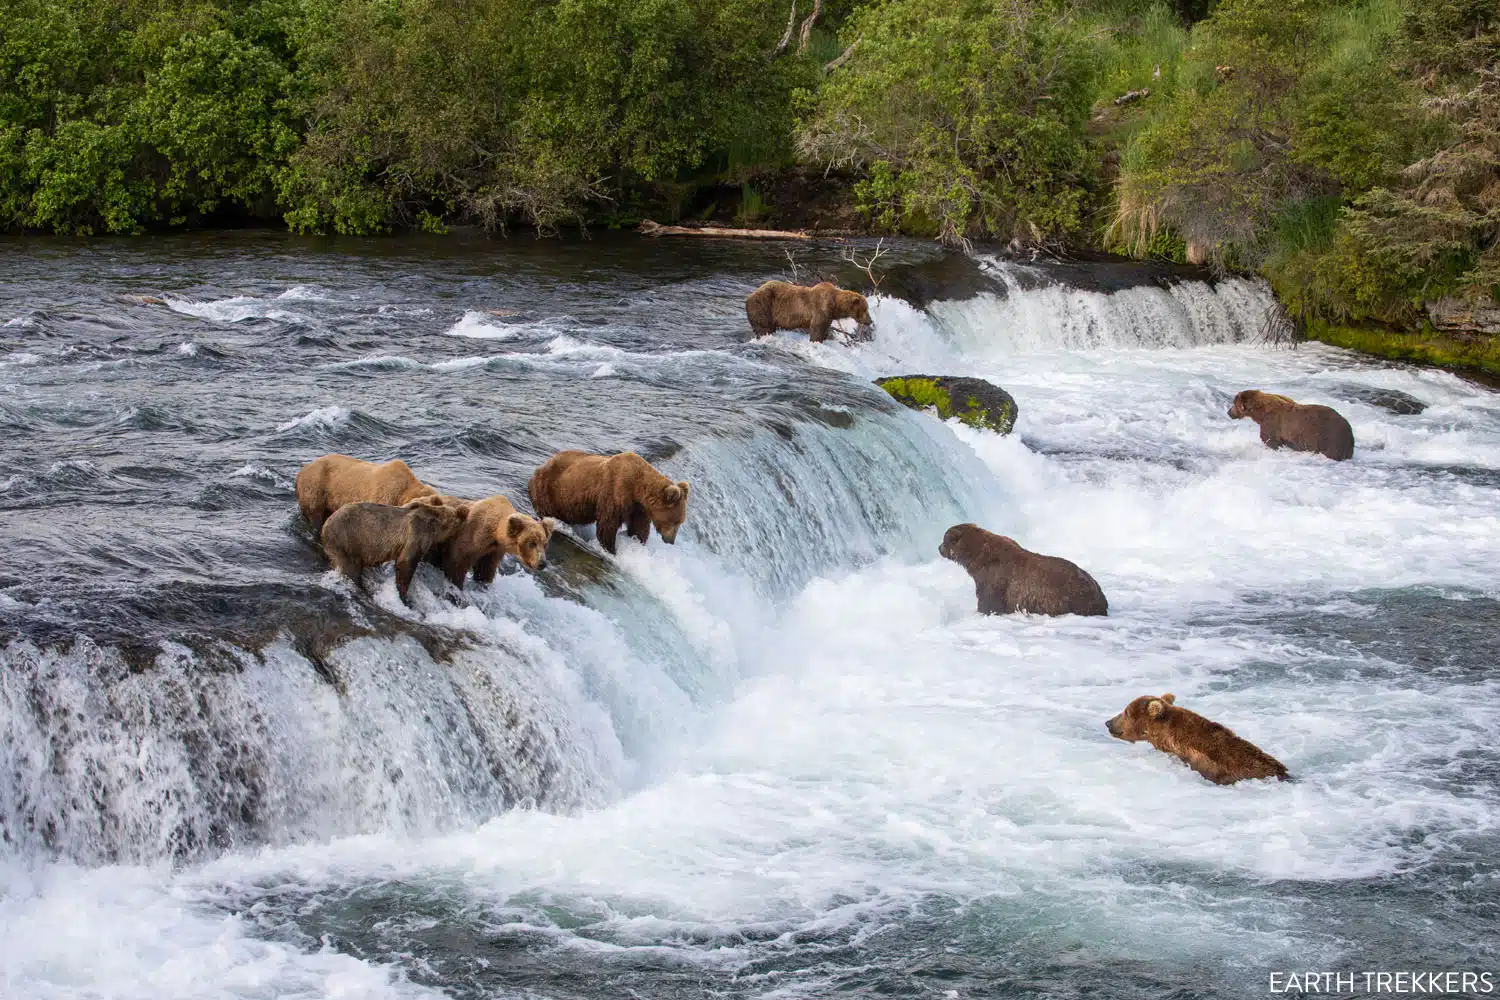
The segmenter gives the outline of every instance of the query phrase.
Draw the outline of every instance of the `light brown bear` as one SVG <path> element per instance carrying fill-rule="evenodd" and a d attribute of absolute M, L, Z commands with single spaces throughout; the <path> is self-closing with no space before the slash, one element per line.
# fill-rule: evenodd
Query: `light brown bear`
<path fill-rule="evenodd" d="M 363 571 L 370 567 L 395 560 L 397 591 L 403 603 L 408 603 L 409 588 L 417 567 L 431 552 L 448 542 L 463 526 L 469 511 L 468 505 L 446 503 L 438 497 L 421 497 L 401 506 L 367 502 L 347 503 L 331 514 L 322 526 L 321 535 L 324 549 L 334 567 L 364 589 Z"/>
<path fill-rule="evenodd" d="M 746 304 L 747 317 L 756 337 L 768 336 L 778 329 L 808 330 L 810 341 L 816 343 L 826 341 L 831 324 L 836 320 L 852 318 L 858 321 L 862 335 L 867 332 L 871 324 L 867 301 L 864 296 L 856 292 L 841 289 L 827 281 L 810 287 L 774 280 L 765 283 L 747 297 Z"/>
<path fill-rule="evenodd" d="M 367 462 L 340 454 L 330 454 L 311 461 L 300 469 L 296 478 L 296 493 L 301 511 L 315 532 L 320 531 L 325 521 L 342 506 L 356 502 L 368 502 L 399 506 L 421 497 L 437 496 L 437 491 L 417 479 L 405 462 L 396 460 L 381 464 Z"/>
<path fill-rule="evenodd" d="M 545 568 L 548 543 L 558 521 L 550 517 L 538 520 L 518 512 L 505 496 L 496 495 L 471 503 L 462 526 L 436 555 L 450 582 L 462 589 L 471 569 L 476 582 L 486 584 L 493 582 L 503 556 L 507 554 L 516 556 L 528 570 L 534 571 Z"/>
<path fill-rule="evenodd" d="M 1101 588 L 1089 574 L 1068 560 L 1030 552 L 1008 537 L 995 534 L 973 524 L 963 524 L 947 529 L 938 554 L 963 566 L 974 580 L 979 612 L 983 614 L 1003 614 L 1025 612 L 1047 615 L 1076 614 L 1090 616 L 1108 615 L 1108 604 Z"/>
<path fill-rule="evenodd" d="M 1155 748 L 1178 757 L 1200 775 L 1216 783 L 1226 785 L 1242 780 L 1274 777 L 1280 780 L 1289 779 L 1289 774 L 1285 766 L 1227 728 L 1186 709 L 1175 706 L 1175 695 L 1165 693 L 1159 697 L 1145 696 L 1136 698 L 1119 714 L 1106 722 L 1107 731 L 1116 738 L 1132 742 L 1146 740 Z"/>
<path fill-rule="evenodd" d="M 1259 425 L 1261 439 L 1266 446 L 1273 449 L 1285 447 L 1293 450 L 1320 453 L 1333 460 L 1349 460 L 1354 454 L 1354 436 L 1349 422 L 1333 408 L 1316 404 L 1299 404 L 1287 397 L 1255 390 L 1247 390 L 1236 394 L 1228 414 L 1232 419 L 1251 418 Z"/>
<path fill-rule="evenodd" d="M 607 553 L 616 553 L 616 536 L 622 524 L 642 544 L 647 542 L 653 524 L 664 541 L 671 545 L 685 517 L 689 488 L 687 481 L 672 482 L 634 452 L 606 456 L 577 451 L 558 452 L 535 471 L 527 486 L 537 516 L 556 518 L 571 525 L 596 523 L 597 538 Z"/>

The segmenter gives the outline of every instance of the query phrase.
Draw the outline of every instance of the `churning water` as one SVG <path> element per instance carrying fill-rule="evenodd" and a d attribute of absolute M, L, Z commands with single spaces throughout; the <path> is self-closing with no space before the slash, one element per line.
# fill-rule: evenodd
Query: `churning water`
<path fill-rule="evenodd" d="M 798 334 L 748 342 L 742 296 L 785 266 L 778 247 L 598 240 L 568 245 L 445 241 L 303 243 L 263 234 L 126 242 L 0 244 L 0 623 L 0 997 L 368 997 L 1263 996 L 1275 970 L 1495 970 L 1500 963 L 1500 586 L 1500 396 L 1444 373 L 1389 366 L 1331 349 L 1264 342 L 1265 289 L 1131 266 L 955 261 L 904 247 L 887 295 L 875 300 L 872 343 L 810 345 Z M 405 459 L 446 492 L 523 497 L 530 468 L 562 447 L 637 450 L 694 490 L 678 545 L 624 543 L 611 561 L 583 533 L 555 540 L 550 569 L 459 594 L 424 569 L 405 609 L 387 573 L 368 601 L 326 570 L 296 516 L 291 480 L 302 462 L 329 451 Z M 1085 566 L 1110 596 L 1109 619 L 979 618 L 967 574 L 935 556 L 944 529 L 970 519 Z M 1217 788 L 1150 748 L 1110 740 L 1102 723 L 1138 694 L 1168 692 L 1282 759 L 1301 780 Z M 1253 426 L 1225 416 L 1233 392 L 1255 386 L 1337 406 L 1353 423 L 1359 451 L 1349 463 L 1262 449 Z M 1021 406 L 1016 433 L 1005 439 L 896 407 L 870 379 L 909 373 L 981 375 L 1010 390 Z"/>

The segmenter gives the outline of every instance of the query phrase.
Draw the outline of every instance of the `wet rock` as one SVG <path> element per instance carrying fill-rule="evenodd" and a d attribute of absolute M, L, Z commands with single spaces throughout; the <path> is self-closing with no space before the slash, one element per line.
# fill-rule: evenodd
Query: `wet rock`
<path fill-rule="evenodd" d="M 1340 398 L 1362 403 L 1382 409 L 1397 415 L 1415 415 L 1423 412 L 1429 405 L 1413 396 L 1398 390 L 1355 385 L 1343 385 L 1331 391 Z"/>
<path fill-rule="evenodd" d="M 899 402 L 913 409 L 936 412 L 944 420 L 955 417 L 969 426 L 1010 434 L 1019 411 L 1015 400 L 1004 390 L 984 380 L 976 378 L 920 375 L 878 378 L 874 382 Z"/>

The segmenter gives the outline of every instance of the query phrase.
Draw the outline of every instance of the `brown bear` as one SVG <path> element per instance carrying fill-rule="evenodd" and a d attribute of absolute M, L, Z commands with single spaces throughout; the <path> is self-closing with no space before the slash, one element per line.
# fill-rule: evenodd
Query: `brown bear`
<path fill-rule="evenodd" d="M 746 304 L 747 317 L 756 337 L 768 336 L 778 329 L 807 329 L 811 342 L 818 343 L 827 340 L 829 327 L 836 320 L 852 318 L 857 320 L 862 333 L 868 331 L 871 321 L 865 297 L 859 293 L 842 289 L 826 281 L 810 287 L 774 280 L 765 283 L 747 297 Z"/>
<path fill-rule="evenodd" d="M 687 481 L 672 482 L 634 452 L 606 456 L 577 451 L 558 452 L 535 471 L 527 486 L 534 507 L 539 517 L 553 517 L 570 524 L 597 523 L 597 537 L 604 550 L 614 555 L 617 534 L 622 524 L 642 545 L 647 542 L 653 524 L 664 541 L 671 545 L 685 517 L 689 488 Z"/>
<path fill-rule="evenodd" d="M 1236 394 L 1228 414 L 1232 419 L 1251 418 L 1259 425 L 1262 442 L 1272 450 L 1284 447 L 1294 450 L 1320 453 L 1333 460 L 1347 460 L 1353 457 L 1354 437 L 1351 426 L 1345 418 L 1332 408 L 1316 404 L 1299 404 L 1287 397 L 1255 390 L 1247 390 Z"/>
<path fill-rule="evenodd" d="M 1146 740 L 1155 748 L 1178 757 L 1200 775 L 1218 784 L 1226 785 L 1242 780 L 1274 777 L 1280 780 L 1288 780 L 1289 774 L 1285 766 L 1227 728 L 1189 710 L 1175 706 L 1175 695 L 1165 693 L 1159 697 L 1145 696 L 1136 698 L 1119 714 L 1106 722 L 1107 731 L 1114 737 L 1131 742 Z"/>
<path fill-rule="evenodd" d="M 361 501 L 344 504 L 327 518 L 321 532 L 324 549 L 334 567 L 353 580 L 363 590 L 363 570 L 395 560 L 397 591 L 403 603 L 408 603 L 408 591 L 417 567 L 431 552 L 448 542 L 464 524 L 469 511 L 468 505 L 446 503 L 438 497 L 422 497 L 400 506 Z"/>
<path fill-rule="evenodd" d="M 549 517 L 539 521 L 517 511 L 505 496 L 496 495 L 470 504 L 465 522 L 448 542 L 435 554 L 450 582 L 461 589 L 471 569 L 476 583 L 492 583 L 504 554 L 514 555 L 531 571 L 545 568 L 548 543 L 558 521 Z"/>
<path fill-rule="evenodd" d="M 1048 615 L 1075 614 L 1093 616 L 1108 615 L 1107 601 L 1099 585 L 1088 573 L 1069 561 L 1028 551 L 1010 538 L 992 533 L 973 524 L 961 524 L 947 529 L 938 554 L 963 566 L 974 579 L 979 611 L 984 614 L 1006 614 L 1019 611 Z"/>
<path fill-rule="evenodd" d="M 436 496 L 438 491 L 418 480 L 407 465 L 400 459 L 377 465 L 340 454 L 329 454 L 309 462 L 299 470 L 295 482 L 299 508 L 315 532 L 320 531 L 325 521 L 343 505 L 356 502 L 371 502 L 399 507 L 419 497 Z"/>

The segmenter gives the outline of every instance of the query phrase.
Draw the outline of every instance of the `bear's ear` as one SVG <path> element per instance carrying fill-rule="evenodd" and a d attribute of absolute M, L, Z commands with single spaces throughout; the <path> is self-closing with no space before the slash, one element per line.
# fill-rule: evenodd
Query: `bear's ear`
<path fill-rule="evenodd" d="M 689 492 L 689 483 L 686 481 L 680 481 L 676 484 L 680 492 L 683 500 L 687 499 Z"/>
<path fill-rule="evenodd" d="M 1175 695 L 1171 693 L 1167 693 L 1162 695 L 1160 700 L 1164 702 L 1168 705 L 1175 705 Z"/>
<path fill-rule="evenodd" d="M 557 519 L 552 517 L 546 517 L 540 521 L 549 539 L 551 534 L 555 532 L 559 523 Z"/>
<path fill-rule="evenodd" d="M 665 503 L 670 506 L 676 505 L 686 499 L 687 489 L 687 482 L 681 482 L 679 483 L 669 484 L 662 490 L 662 496 Z"/>
<path fill-rule="evenodd" d="M 460 521 L 466 521 L 471 513 L 472 507 L 471 503 L 465 502 L 457 504 L 453 507 Z"/>
<path fill-rule="evenodd" d="M 1161 699 L 1152 698 L 1147 705 L 1147 716 L 1153 719 L 1160 718 L 1166 710 L 1167 704 Z"/>
<path fill-rule="evenodd" d="M 520 536 L 526 529 L 526 523 L 528 519 L 523 515 L 518 513 L 514 513 L 507 518 L 506 528 L 507 537 L 513 540 Z"/>

